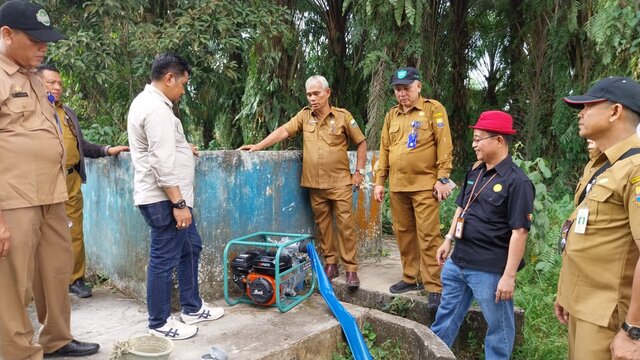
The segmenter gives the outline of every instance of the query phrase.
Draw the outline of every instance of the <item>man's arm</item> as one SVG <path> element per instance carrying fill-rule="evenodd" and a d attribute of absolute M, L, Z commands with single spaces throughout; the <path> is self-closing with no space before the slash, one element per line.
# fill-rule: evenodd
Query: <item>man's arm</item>
<path fill-rule="evenodd" d="M 445 236 L 444 240 L 440 247 L 437 249 L 436 258 L 438 265 L 443 266 L 451 251 L 452 243 L 455 232 L 455 227 L 458 219 L 463 209 L 459 206 L 458 206 L 452 218 L 450 228 L 448 232 Z"/>
<path fill-rule="evenodd" d="M 289 133 L 285 129 L 284 125 L 278 128 L 257 144 L 252 144 L 244 145 L 236 150 L 246 150 L 250 152 L 257 151 L 264 149 L 282 141 L 289 137 Z"/>
<path fill-rule="evenodd" d="M 366 156 L 366 150 L 367 144 L 365 139 L 358 144 L 357 149 L 356 170 L 352 177 L 352 185 L 359 187 L 363 180 L 364 180 L 364 176 L 357 170 L 365 168 Z"/>
<path fill-rule="evenodd" d="M 5 258 L 8 253 L 10 245 L 11 235 L 7 225 L 4 220 L 1 209 L 0 212 L 0 258 Z"/>
<path fill-rule="evenodd" d="M 496 289 L 496 295 L 495 302 L 497 303 L 501 300 L 512 300 L 515 287 L 515 282 L 517 270 L 525 251 L 527 236 L 528 238 L 528 229 L 524 228 L 513 229 L 510 241 L 507 262 L 505 269 Z"/>
<path fill-rule="evenodd" d="M 616 334 L 610 346 L 612 359 L 640 359 L 640 340 L 632 340 L 625 331 L 621 330 Z M 640 259 L 636 264 L 632 284 L 631 297 L 627 314 L 624 320 L 627 324 L 634 326 L 640 326 Z M 640 240 L 635 240 L 636 244 L 640 250 Z"/>
<path fill-rule="evenodd" d="M 390 145 L 389 132 L 389 120 L 391 111 L 386 114 L 382 130 L 378 162 L 377 169 L 374 169 L 375 173 L 375 178 L 374 199 L 381 203 L 384 201 L 384 194 L 385 190 L 384 185 L 387 179 L 389 171 L 389 149 Z"/>
<path fill-rule="evenodd" d="M 452 169 L 453 149 L 452 140 L 448 120 L 448 116 L 446 110 L 442 104 L 438 103 L 432 115 L 435 142 L 436 146 L 436 168 L 437 178 L 449 178 Z M 451 194 L 451 190 L 448 184 L 444 184 L 436 180 L 434 187 L 438 201 L 443 201 Z"/>

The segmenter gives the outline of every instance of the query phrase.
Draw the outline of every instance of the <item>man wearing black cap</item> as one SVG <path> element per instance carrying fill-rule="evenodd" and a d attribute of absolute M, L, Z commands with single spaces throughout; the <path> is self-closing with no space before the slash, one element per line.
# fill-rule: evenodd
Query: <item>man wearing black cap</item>
<path fill-rule="evenodd" d="M 33 69 L 43 61 L 47 48 L 47 42 L 59 41 L 63 36 L 51 27 L 49 16 L 42 7 L 25 1 L 7 1 L 0 9 L 0 155 L 0 250 L 0 357 L 5 360 L 42 359 L 43 355 L 62 356 L 82 356 L 97 353 L 99 344 L 77 342 L 70 333 L 70 304 L 68 292 L 68 281 L 72 263 L 70 237 L 63 203 L 67 198 L 64 167 L 65 155 L 59 124 L 55 121 L 53 105 L 48 101 L 45 87 Z M 34 297 L 39 322 L 43 325 L 39 334 L 39 344 L 33 344 L 34 333 L 26 308 Z"/>
<path fill-rule="evenodd" d="M 414 67 L 396 69 L 391 81 L 398 104 L 387 113 L 382 130 L 379 159 L 376 174 L 374 196 L 377 201 L 382 202 L 384 198 L 384 184 L 389 178 L 390 204 L 396 238 L 401 256 L 403 275 L 401 280 L 390 287 L 390 293 L 399 293 L 426 288 L 428 292 L 428 307 L 434 311 L 438 306 L 442 289 L 440 277 L 440 269 L 435 260 L 436 251 L 441 242 L 438 201 L 446 199 L 450 195 L 449 178 L 452 167 L 452 143 L 446 110 L 442 104 L 435 100 L 423 98 L 420 94 L 421 84 L 419 73 Z"/>
<path fill-rule="evenodd" d="M 559 278 L 555 312 L 559 321 L 569 326 L 569 359 L 640 359 L 640 265 L 639 261 L 640 233 L 640 140 L 636 134 L 636 128 L 640 120 L 640 84 L 629 78 L 621 77 L 610 77 L 598 81 L 585 95 L 564 97 L 564 101 L 570 106 L 579 109 L 578 120 L 579 135 L 584 138 L 594 140 L 601 153 L 589 162 L 577 187 L 574 199 L 575 209 L 563 226 L 560 241 L 560 249 L 562 253 L 562 266 Z"/>
<path fill-rule="evenodd" d="M 472 145 L 478 160 L 466 174 L 462 189 L 456 200 L 457 208 L 443 243 L 437 251 L 437 263 L 443 267 L 442 274 L 443 289 L 442 300 L 431 329 L 450 347 L 454 344 L 460 326 L 473 300 L 477 301 L 488 326 L 485 338 L 485 360 L 510 359 L 515 337 L 515 327 L 513 297 L 515 287 L 516 273 L 525 265 L 522 260 L 531 223 L 535 192 L 532 182 L 512 160 L 509 151 L 511 136 L 515 134 L 512 117 L 503 111 L 485 111 L 480 116 L 476 124 L 470 127 L 474 129 Z M 448 259 L 454 240 L 458 240 L 453 252 Z"/>

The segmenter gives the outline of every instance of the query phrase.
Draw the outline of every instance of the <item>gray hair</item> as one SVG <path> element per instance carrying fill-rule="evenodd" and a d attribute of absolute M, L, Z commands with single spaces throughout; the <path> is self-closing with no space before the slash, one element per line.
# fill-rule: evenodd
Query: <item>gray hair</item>
<path fill-rule="evenodd" d="M 310 85 L 316 82 L 319 82 L 322 86 L 323 90 L 329 88 L 329 86 L 328 82 L 325 77 L 324 77 L 320 75 L 314 75 L 312 76 L 306 80 L 305 85 L 305 89 L 309 88 Z"/>

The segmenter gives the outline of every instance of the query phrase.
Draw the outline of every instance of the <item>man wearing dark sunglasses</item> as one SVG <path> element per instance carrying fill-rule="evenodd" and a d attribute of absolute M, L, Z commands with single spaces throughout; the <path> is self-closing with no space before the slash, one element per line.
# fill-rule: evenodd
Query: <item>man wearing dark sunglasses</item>
<path fill-rule="evenodd" d="M 562 254 L 562 266 L 558 283 L 557 299 L 554 306 L 558 321 L 569 326 L 569 359 L 640 359 L 640 267 L 639 258 L 640 236 L 640 138 L 635 134 L 640 118 L 640 84 L 629 78 L 621 77 L 610 77 L 598 81 L 585 95 L 564 97 L 564 101 L 570 106 L 579 109 L 578 120 L 579 133 L 581 137 L 593 140 L 601 152 L 588 163 L 576 190 L 574 201 L 576 208 L 564 225 L 560 242 Z"/>

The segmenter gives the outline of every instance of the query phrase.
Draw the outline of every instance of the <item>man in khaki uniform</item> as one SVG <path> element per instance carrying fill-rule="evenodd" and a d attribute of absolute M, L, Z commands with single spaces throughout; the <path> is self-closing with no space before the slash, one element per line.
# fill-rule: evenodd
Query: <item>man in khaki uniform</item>
<path fill-rule="evenodd" d="M 84 140 L 76 113 L 70 108 L 61 102 L 61 97 L 63 89 L 62 79 L 58 70 L 54 65 L 48 64 L 38 66 L 37 71 L 54 100 L 57 119 L 61 125 L 66 155 L 66 182 L 69 199 L 65 203 L 65 209 L 71 228 L 73 259 L 73 268 L 69 284 L 69 292 L 81 298 L 92 296 L 92 290 L 85 282 L 85 252 L 83 232 L 83 198 L 81 188 L 82 183 L 86 182 L 84 157 L 97 158 L 108 156 L 117 156 L 120 152 L 129 150 L 128 146 L 101 146 Z"/>
<path fill-rule="evenodd" d="M 48 101 L 45 87 L 33 70 L 44 58 L 48 42 L 56 42 L 64 37 L 51 27 L 49 16 L 41 6 L 24 1 L 9 1 L 0 6 L 0 155 L 0 269 L 0 358 L 5 360 L 42 359 L 43 353 L 58 356 L 82 356 L 97 353 L 99 344 L 77 342 L 70 333 L 70 304 L 67 285 L 70 274 L 71 255 L 70 236 L 64 209 L 64 202 L 67 198 L 64 169 L 65 155 L 59 124 L 55 121 L 52 104 Z M 33 343 L 34 332 L 26 309 L 34 298 L 39 322 L 43 324 L 39 334 L 39 343 Z"/>
<path fill-rule="evenodd" d="M 640 84 L 629 78 L 611 77 L 598 81 L 585 95 L 564 97 L 566 104 L 581 110 L 578 116 L 579 135 L 594 141 L 601 152 L 588 163 L 576 190 L 574 201 L 576 208 L 562 228 L 560 243 L 562 254 L 562 266 L 559 278 L 555 312 L 560 322 L 569 326 L 569 358 L 597 360 L 612 359 L 640 359 L 640 265 L 639 261 L 640 233 L 640 139 L 636 134 L 636 127 L 640 121 Z"/>
<path fill-rule="evenodd" d="M 361 284 L 357 275 L 357 244 L 354 228 L 355 224 L 352 214 L 352 186 L 358 187 L 363 180 L 366 157 L 366 143 L 365 138 L 353 117 L 347 110 L 331 106 L 329 102 L 331 91 L 324 77 L 317 75 L 309 78 L 306 83 L 306 94 L 309 104 L 284 125 L 278 128 L 258 144 L 241 146 L 240 150 L 258 151 L 293 136 L 299 132 L 303 132 L 303 163 L 301 185 L 309 189 L 311 207 L 320 233 L 320 246 L 325 259 L 325 271 L 329 279 L 339 276 L 337 264 L 340 255 L 346 271 L 346 282 L 349 287 L 356 288 Z M 357 163 L 356 170 L 351 176 L 347 151 L 349 142 L 357 145 Z M 334 236 L 335 229 L 338 233 L 339 254 Z M 335 217 L 337 229 L 332 226 Z"/>
<path fill-rule="evenodd" d="M 452 144 L 446 109 L 436 100 L 423 98 L 420 94 L 421 88 L 420 75 L 415 68 L 409 67 L 396 70 L 391 80 L 398 104 L 387 113 L 382 130 L 380 153 L 376 175 L 374 197 L 381 203 L 384 198 L 384 184 L 389 178 L 390 202 L 394 230 L 401 256 L 403 275 L 401 280 L 390 287 L 390 292 L 398 293 L 425 288 L 429 292 L 428 307 L 433 310 L 437 309 L 442 291 L 439 267 L 436 260 L 436 252 L 441 242 L 438 201 L 444 200 L 450 195 L 449 178 L 452 167 Z"/>

